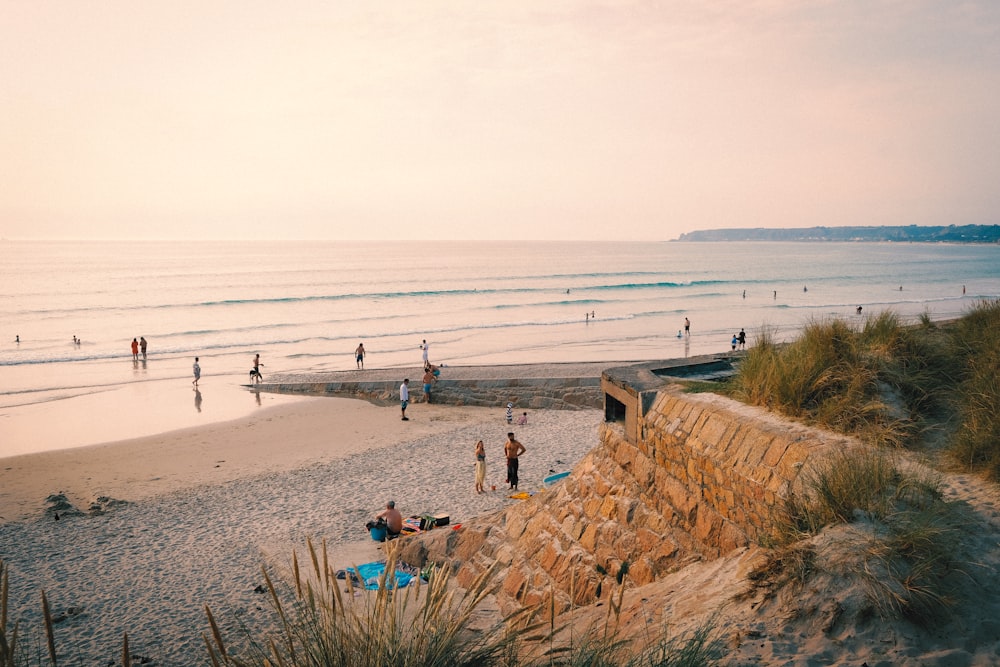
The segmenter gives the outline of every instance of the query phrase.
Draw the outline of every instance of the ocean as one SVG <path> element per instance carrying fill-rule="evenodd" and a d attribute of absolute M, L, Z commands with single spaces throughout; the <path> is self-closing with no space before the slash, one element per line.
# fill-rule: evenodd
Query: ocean
<path fill-rule="evenodd" d="M 0 456 L 121 439 L 232 417 L 264 405 L 243 388 L 254 354 L 261 354 L 263 374 L 352 369 L 357 345 L 364 342 L 368 367 L 419 367 L 424 339 L 433 363 L 459 365 L 579 361 L 629 361 L 679 357 L 728 350 L 733 333 L 745 328 L 750 346 L 763 327 L 786 339 L 811 320 L 838 317 L 851 319 L 889 309 L 910 321 L 927 312 L 934 320 L 960 316 L 975 300 L 1000 297 L 1000 245 L 853 243 L 356 242 L 97 242 L 1 241 L 0 276 Z M 147 359 L 133 362 L 129 343 L 142 335 L 149 343 Z M 191 365 L 196 355 L 204 372 L 199 393 L 192 398 Z M 677 337 L 687 317 L 692 335 Z M 269 395 L 266 403 L 290 399 Z"/>

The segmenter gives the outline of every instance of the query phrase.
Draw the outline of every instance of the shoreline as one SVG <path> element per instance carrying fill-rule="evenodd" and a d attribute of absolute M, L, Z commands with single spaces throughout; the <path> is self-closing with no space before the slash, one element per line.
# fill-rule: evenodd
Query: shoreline
<path fill-rule="evenodd" d="M 65 619 L 55 625 L 56 645 L 63 663 L 102 664 L 120 654 L 122 633 L 126 632 L 135 655 L 151 656 L 159 665 L 186 665 L 204 652 L 205 604 L 211 607 L 227 637 L 240 637 L 239 624 L 255 627 L 268 619 L 266 598 L 253 591 L 262 581 L 260 569 L 264 562 L 283 570 L 295 549 L 302 557 L 307 539 L 326 544 L 338 568 L 379 559 L 382 554 L 363 526 L 391 497 L 404 514 L 447 513 L 453 525 L 494 512 L 513 503 L 503 486 L 503 442 L 509 429 L 525 444 L 520 490 L 539 491 L 551 470 L 569 470 L 596 445 L 601 410 L 529 410 L 529 425 L 509 427 L 503 409 L 416 403 L 408 408 L 409 422 L 399 420 L 399 405 L 379 406 L 351 398 L 303 398 L 230 421 L 119 442 L 0 459 L 0 557 L 9 568 L 12 619 L 27 628 L 41 628 L 40 590 L 45 590 L 53 615 Z M 474 493 L 474 442 L 483 438 L 487 454 L 487 494 Z M 46 497 L 62 492 L 75 508 L 56 519 Z"/>

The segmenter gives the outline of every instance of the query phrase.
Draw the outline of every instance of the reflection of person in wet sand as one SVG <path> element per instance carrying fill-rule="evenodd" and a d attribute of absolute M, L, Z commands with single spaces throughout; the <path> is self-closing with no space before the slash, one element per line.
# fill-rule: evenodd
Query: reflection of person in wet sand
<path fill-rule="evenodd" d="M 194 405 L 197 411 L 200 412 L 202 411 L 202 396 L 199 389 L 196 386 L 195 390 Z"/>

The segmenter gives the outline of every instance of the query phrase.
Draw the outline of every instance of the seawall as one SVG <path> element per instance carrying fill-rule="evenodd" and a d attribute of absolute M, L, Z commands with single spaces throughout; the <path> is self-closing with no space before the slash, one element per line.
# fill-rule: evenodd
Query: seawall
<path fill-rule="evenodd" d="M 400 541 L 401 557 L 412 564 L 445 563 L 455 569 L 459 583 L 466 585 L 495 561 L 499 561 L 500 605 L 506 611 L 539 603 L 554 591 L 557 610 L 594 603 L 611 588 L 606 582 L 627 562 L 632 584 L 646 584 L 694 559 L 712 559 L 741 547 L 770 542 L 776 516 L 809 459 L 831 447 L 851 446 L 849 439 L 779 419 L 770 413 L 712 394 L 689 394 L 659 378 L 660 389 L 636 391 L 631 410 L 605 409 L 612 417 L 599 428 L 599 443 L 567 478 L 550 488 L 496 514 L 466 523 L 460 531 L 440 530 Z M 606 372 L 602 387 L 615 392 L 624 385 Z M 626 427 L 625 413 L 635 417 L 635 430 Z"/>

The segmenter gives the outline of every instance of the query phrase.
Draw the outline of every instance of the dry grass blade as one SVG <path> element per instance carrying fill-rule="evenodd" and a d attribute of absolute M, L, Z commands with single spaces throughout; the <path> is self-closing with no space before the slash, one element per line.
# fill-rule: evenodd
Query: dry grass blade
<path fill-rule="evenodd" d="M 213 637 L 220 655 L 225 661 L 225 656 L 227 655 L 224 642 L 216 622 L 210 609 L 206 604 L 205 611 L 209 621 Z"/>
<path fill-rule="evenodd" d="M 44 590 L 41 593 L 42 597 L 43 613 L 44 617 L 48 648 L 51 661 L 54 667 L 57 665 L 57 660 L 54 635 L 54 628 L 49 606 Z"/>

